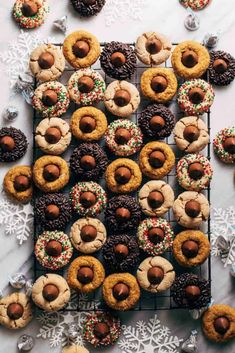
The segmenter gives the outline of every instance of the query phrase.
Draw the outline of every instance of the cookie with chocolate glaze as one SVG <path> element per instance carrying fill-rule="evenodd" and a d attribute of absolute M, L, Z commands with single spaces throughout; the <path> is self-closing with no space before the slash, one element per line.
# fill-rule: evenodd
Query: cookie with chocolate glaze
<path fill-rule="evenodd" d="M 218 50 L 220 51 L 211 51 L 210 54 L 209 74 L 210 82 L 213 84 L 220 86 L 224 86 L 228 85 L 234 80 L 235 76 L 235 58 L 230 55 L 229 53 L 222 51 Z"/>
<path fill-rule="evenodd" d="M 27 150 L 28 144 L 25 134 L 20 130 L 13 127 L 4 127 L 0 129 L 0 162 L 13 162 L 18 160 L 24 156 Z"/>
<path fill-rule="evenodd" d="M 82 17 L 90 17 L 98 14 L 102 9 L 105 4 L 106 1 L 104 0 L 71 0 L 71 3 L 75 11 Z"/>

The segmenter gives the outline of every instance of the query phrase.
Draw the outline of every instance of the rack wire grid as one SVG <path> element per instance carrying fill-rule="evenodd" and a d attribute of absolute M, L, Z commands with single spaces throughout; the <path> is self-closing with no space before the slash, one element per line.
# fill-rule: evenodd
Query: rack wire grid
<path fill-rule="evenodd" d="M 176 305 L 172 297 L 171 289 L 167 291 L 155 294 L 142 290 L 139 303 L 130 311 L 183 309 Z M 110 310 L 105 303 L 102 297 L 101 288 L 85 297 L 77 293 L 77 299 L 74 305 L 69 305 L 62 311 L 105 311 Z M 167 250 L 162 256 L 169 260 L 173 265 L 176 275 L 186 272 L 197 274 L 198 276 L 208 280 L 211 286 L 211 260 L 210 255 L 203 265 L 193 268 L 187 269 L 180 266 L 175 260 L 171 250 Z M 34 270 L 35 280 L 42 275 L 52 272 L 66 277 L 66 268 L 56 271 L 51 271 L 42 267 L 34 256 Z M 173 189 L 175 194 L 175 199 L 183 190 L 177 182 L 175 167 L 167 176 L 163 178 Z M 151 67 L 138 63 L 136 72 L 129 81 L 135 85 L 140 92 L 140 78 L 143 71 Z M 172 209 L 163 217 L 172 225 L 175 235 L 184 229 L 174 219 Z M 141 96 L 141 103 L 137 111 L 132 115 L 130 120 L 134 122 L 138 125 L 138 118 L 144 108 L 152 102 Z M 176 164 L 181 157 L 186 154 L 177 149 L 172 135 L 164 140 L 173 150 L 176 157 Z M 175 98 L 167 105 L 174 114 L 177 121 L 185 115 L 179 109 Z M 61 156 L 68 162 L 71 154 L 74 148 L 79 145 L 79 142 L 73 138 L 70 146 L 66 152 Z M 66 67 L 60 81 L 66 86 L 69 78 L 75 69 Z M 107 85 L 114 80 L 106 76 L 102 70 L 99 61 L 91 67 L 101 73 Z M 207 235 L 210 241 L 210 218 L 199 228 Z M 63 119 L 69 121 L 72 114 L 78 107 L 75 103 L 71 103 L 70 107 Z M 36 146 L 34 138 L 33 155 L 33 161 L 36 161 L 44 153 Z M 43 230 L 34 218 L 34 243 Z M 35 129 L 42 118 L 34 109 L 33 132 L 35 136 Z M 109 124 L 115 117 L 107 111 L 102 103 L 96 106 L 104 111 L 107 117 Z M 71 178 L 70 182 L 61 192 L 68 194 L 71 189 L 75 184 L 76 180 Z M 209 135 L 210 133 L 210 117 L 211 111 L 203 115 L 203 119 L 208 127 Z M 110 154 L 106 148 L 103 139 L 99 143 L 105 150 L 110 161 L 119 157 Z M 71 223 L 65 228 L 65 233 L 69 235 L 71 226 L 79 217 L 74 215 Z M 104 178 L 99 183 L 107 193 L 108 197 L 115 196 L 106 188 Z M 210 160 L 210 142 L 202 153 Z M 34 208 L 36 199 L 43 194 L 39 189 L 34 193 L 33 202 Z M 210 204 L 210 186 L 203 192 Z M 96 257 L 102 261 L 102 250 L 92 255 Z M 171 68 L 170 58 L 165 62 L 164 67 Z M 149 255 L 141 253 L 139 263 Z M 138 154 L 130 157 L 128 157 L 134 160 L 138 160 Z M 206 72 L 204 79 L 209 83 L 209 76 Z M 141 186 L 150 180 L 144 177 Z M 78 251 L 74 251 L 73 259 L 79 255 Z M 99 219 L 105 223 L 104 217 L 100 216 Z M 137 198 L 137 192 L 130 194 Z M 55 43 L 56 46 L 62 47 L 62 44 Z M 103 49 L 106 43 L 100 43 Z M 179 85 L 183 84 L 183 80 L 179 80 Z M 136 43 L 129 43 L 133 48 Z M 39 83 L 35 81 L 35 89 Z M 174 48 L 178 43 L 173 43 Z M 149 140 L 144 140 L 145 145 Z M 88 305 L 84 306 L 84 300 Z"/>

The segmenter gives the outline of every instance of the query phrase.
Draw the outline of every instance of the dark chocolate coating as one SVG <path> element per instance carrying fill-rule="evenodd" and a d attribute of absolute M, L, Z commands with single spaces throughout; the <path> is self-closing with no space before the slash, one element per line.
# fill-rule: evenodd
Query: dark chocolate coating
<path fill-rule="evenodd" d="M 104 322 L 100 322 L 95 325 L 93 330 L 94 334 L 98 339 L 102 340 L 110 334 L 110 330 L 109 326 L 105 323 Z"/>
<path fill-rule="evenodd" d="M 160 40 L 156 38 L 149 38 L 146 42 L 146 50 L 152 55 L 156 54 L 161 51 L 162 47 L 162 44 Z"/>
<path fill-rule="evenodd" d="M 13 150 L 11 151 L 4 151 L 0 146 L 0 162 L 11 162 L 16 161 L 23 157 L 25 154 L 27 150 L 28 144 L 26 137 L 22 131 L 13 127 L 5 127 L 0 129 L 0 139 L 5 136 L 10 136 L 14 141 L 15 145 Z"/>
<path fill-rule="evenodd" d="M 190 177 L 191 178 L 195 180 L 201 179 L 204 174 L 204 170 L 203 165 L 199 162 L 194 162 L 190 164 L 188 168 L 188 172 Z"/>
<path fill-rule="evenodd" d="M 192 50 L 187 49 L 182 55 L 181 62 L 182 60 L 183 65 L 187 67 L 187 68 L 191 68 L 195 66 L 198 62 L 198 57 L 197 53 Z"/>
<path fill-rule="evenodd" d="M 63 248 L 62 249 L 62 245 L 59 241 L 55 240 L 50 240 L 47 244 L 45 248 L 46 253 L 50 256 L 54 256 L 55 257 L 59 256 L 62 252 Z"/>
<path fill-rule="evenodd" d="M 71 0 L 72 5 L 75 11 L 78 12 L 80 16 L 85 17 L 90 17 L 98 14 L 102 9 L 105 4 L 105 0 L 96 0 L 89 4 L 88 1 L 89 0 Z"/>
<path fill-rule="evenodd" d="M 54 64 L 55 60 L 53 55 L 52 54 L 48 52 L 45 52 L 41 54 L 38 60 L 38 62 L 39 66 L 43 69 L 47 69 L 51 68 Z"/>
<path fill-rule="evenodd" d="M 87 191 L 83 192 L 80 196 L 80 201 L 83 207 L 85 208 L 89 208 L 95 204 L 97 200 L 96 199 L 96 195 L 92 192 Z"/>
<path fill-rule="evenodd" d="M 30 0 L 26 0 L 22 5 L 22 14 L 26 17 L 32 17 L 36 15 L 38 11 L 38 7 L 36 3 L 35 2 Z"/>
<path fill-rule="evenodd" d="M 213 324 L 216 332 L 220 334 L 221 335 L 223 335 L 229 330 L 230 326 L 230 322 L 227 317 L 222 316 L 220 317 L 219 317 L 215 319 Z"/>
<path fill-rule="evenodd" d="M 194 104 L 199 104 L 203 101 L 205 94 L 205 92 L 199 87 L 195 87 L 190 89 L 188 94 L 189 96 L 190 101 Z"/>
<path fill-rule="evenodd" d="M 82 40 L 78 40 L 73 46 L 73 52 L 75 56 L 79 58 L 83 58 L 86 57 L 90 50 L 89 44 L 86 41 Z"/>
<path fill-rule="evenodd" d="M 153 78 L 151 82 L 151 87 L 153 91 L 157 93 L 161 93 L 165 91 L 167 87 L 168 83 L 165 77 L 161 76 L 157 76 L 153 77 Z"/>
<path fill-rule="evenodd" d="M 59 295 L 59 291 L 58 287 L 52 284 L 47 284 L 43 289 L 43 293 L 42 293 L 44 298 L 49 302 L 51 302 L 55 300 Z"/>
<path fill-rule="evenodd" d="M 192 240 L 186 240 L 182 245 L 182 252 L 188 259 L 193 258 L 197 256 L 199 250 L 199 246 L 198 243 Z"/>
<path fill-rule="evenodd" d="M 149 282 L 153 285 L 155 285 L 160 284 L 164 277 L 164 273 L 163 269 L 157 266 L 153 266 L 155 267 L 150 268 L 147 275 Z"/>
<path fill-rule="evenodd" d="M 164 240 L 165 235 L 163 230 L 161 228 L 157 227 L 149 229 L 148 233 L 148 237 L 151 242 L 155 245 L 159 243 Z"/>
<path fill-rule="evenodd" d="M 20 319 L 23 315 L 24 311 L 24 309 L 22 305 L 18 303 L 11 303 L 7 308 L 7 313 L 8 317 L 12 320 L 16 320 Z"/>
<path fill-rule="evenodd" d="M 235 76 L 235 58 L 230 55 L 230 54 L 220 50 L 218 51 L 211 51 L 210 54 L 210 59 L 211 57 L 209 68 L 209 74 L 210 82 L 213 84 L 220 86 L 224 86 L 228 85 L 234 80 Z M 217 72 L 213 66 L 216 59 L 221 59 L 225 61 L 227 64 L 227 69 L 225 72 L 221 73 Z"/>
<path fill-rule="evenodd" d="M 79 281 L 83 284 L 87 284 L 92 282 L 94 277 L 94 273 L 92 269 L 89 267 L 83 266 L 85 267 L 81 267 L 78 271 L 77 276 L 78 281 Z"/>
<path fill-rule="evenodd" d="M 16 177 L 14 181 L 14 187 L 17 192 L 21 192 L 25 191 L 30 188 L 31 184 L 31 180 L 26 176 L 22 175 L 20 175 Z"/>
<path fill-rule="evenodd" d="M 113 294 L 114 298 L 118 300 L 118 301 L 122 301 L 128 298 L 128 297 L 130 293 L 130 287 L 123 283 L 117 283 L 113 288 Z"/>

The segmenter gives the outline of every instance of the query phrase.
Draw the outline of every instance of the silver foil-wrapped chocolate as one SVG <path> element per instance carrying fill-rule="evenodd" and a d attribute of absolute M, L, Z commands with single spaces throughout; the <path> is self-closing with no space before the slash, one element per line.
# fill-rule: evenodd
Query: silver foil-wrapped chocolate
<path fill-rule="evenodd" d="M 17 108 L 13 106 L 7 106 L 9 107 L 5 108 L 2 114 L 4 120 L 10 122 L 11 122 L 15 121 L 18 115 L 18 113 L 19 113 Z"/>
<path fill-rule="evenodd" d="M 34 283 L 32 279 L 30 279 L 26 281 L 25 288 L 25 292 L 28 297 L 31 297 L 32 292 L 32 288 Z"/>
<path fill-rule="evenodd" d="M 20 289 L 24 287 L 26 283 L 26 279 L 24 275 L 21 273 L 16 273 L 16 274 L 9 277 L 9 283 L 12 287 L 16 289 Z"/>
<path fill-rule="evenodd" d="M 32 98 L 34 95 L 34 80 L 33 76 L 28 73 L 25 73 L 18 76 L 18 79 L 15 84 L 15 91 L 22 94 L 22 95 L 28 104 L 32 105 Z"/>
<path fill-rule="evenodd" d="M 31 350 L 34 346 L 35 342 L 33 337 L 25 334 L 21 336 L 20 336 L 17 342 L 17 345 L 20 352 L 27 352 Z"/>
<path fill-rule="evenodd" d="M 59 29 L 60 29 L 65 35 L 68 29 L 68 26 L 67 15 L 66 15 L 62 17 L 61 18 L 54 21 L 53 23 L 54 27 L 58 28 Z"/>
<path fill-rule="evenodd" d="M 182 352 L 189 353 L 193 353 L 197 352 L 198 348 L 197 343 L 198 332 L 196 330 L 192 330 L 190 335 L 183 343 L 181 347 Z"/>
<path fill-rule="evenodd" d="M 189 310 L 189 313 L 191 317 L 195 320 L 197 320 L 202 317 L 202 316 L 207 309 L 215 302 L 213 301 L 215 300 L 211 299 L 210 303 L 206 306 L 199 309 L 195 309 Z"/>
<path fill-rule="evenodd" d="M 208 33 L 204 36 L 203 41 L 204 47 L 205 45 L 208 49 L 212 49 L 216 47 L 219 41 L 220 33 L 220 31 L 216 32 L 218 33 Z"/>
<path fill-rule="evenodd" d="M 216 241 L 216 245 L 218 249 L 219 254 L 222 259 L 227 257 L 232 244 L 231 240 L 224 237 L 224 236 L 221 235 L 217 237 Z"/>
<path fill-rule="evenodd" d="M 200 21 L 197 15 L 190 9 L 188 9 L 188 14 L 185 19 L 184 24 L 187 30 L 193 31 L 197 30 L 200 26 Z"/>

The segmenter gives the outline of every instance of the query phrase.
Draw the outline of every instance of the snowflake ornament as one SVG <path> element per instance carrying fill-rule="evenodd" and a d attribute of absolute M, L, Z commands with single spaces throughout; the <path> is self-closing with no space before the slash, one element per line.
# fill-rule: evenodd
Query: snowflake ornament
<path fill-rule="evenodd" d="M 54 38 L 43 39 L 39 37 L 37 33 L 32 34 L 24 30 L 20 30 L 20 33 L 16 40 L 10 43 L 9 43 L 7 51 L 0 53 L 0 61 L 6 65 L 5 71 L 10 79 L 10 87 L 13 88 L 17 80 L 19 75 L 27 71 L 28 67 L 29 57 L 33 49 L 34 49 L 39 45 L 43 43 L 51 43 L 56 42 Z"/>
<path fill-rule="evenodd" d="M 107 1 L 105 6 L 104 9 L 105 20 L 106 26 L 111 26 L 114 22 L 119 21 L 123 23 L 131 20 L 134 21 L 142 21 L 143 7 L 146 8 L 148 4 L 148 0 L 110 0 L 108 1 Z"/>
<path fill-rule="evenodd" d="M 5 235 L 9 236 L 14 235 L 18 241 L 21 246 L 33 233 L 33 209 L 30 203 L 24 205 L 13 202 L 9 200 L 3 191 L 0 196 L 0 226 L 3 226 L 4 231 Z"/>
<path fill-rule="evenodd" d="M 235 206 L 231 206 L 225 209 L 219 208 L 213 208 L 211 218 L 212 218 L 211 227 L 211 240 L 212 248 L 211 252 L 213 256 L 219 256 L 224 264 L 224 268 L 225 267 L 234 263 L 235 261 Z"/>
<path fill-rule="evenodd" d="M 150 318 L 148 322 L 142 321 L 138 321 L 134 327 L 130 326 L 122 326 L 124 338 L 120 339 L 118 343 L 122 353 L 174 353 L 178 352 L 178 348 L 180 344 L 183 339 L 180 339 L 176 336 L 171 336 L 171 332 L 169 328 L 161 325 L 161 323 L 156 314 L 153 318 Z"/>

